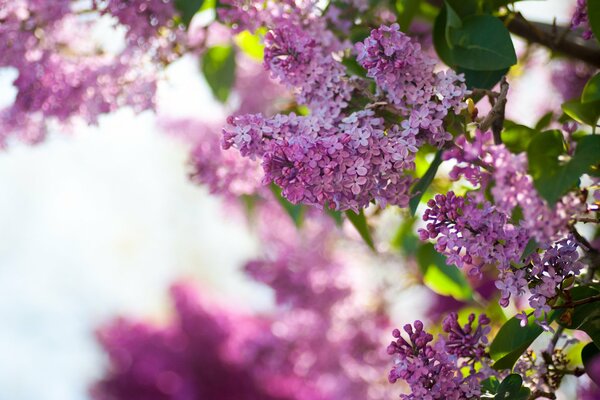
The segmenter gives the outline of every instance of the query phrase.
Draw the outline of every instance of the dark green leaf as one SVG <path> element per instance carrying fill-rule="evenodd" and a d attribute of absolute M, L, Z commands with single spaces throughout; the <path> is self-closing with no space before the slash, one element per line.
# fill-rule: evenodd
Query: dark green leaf
<path fill-rule="evenodd" d="M 598 73 L 589 80 L 584 88 L 581 98 L 581 103 L 586 103 L 598 101 L 600 100 L 600 73 Z"/>
<path fill-rule="evenodd" d="M 373 251 L 376 251 L 372 237 L 367 222 L 366 218 L 362 209 L 358 214 L 351 210 L 347 210 L 345 213 L 347 217 L 352 224 L 357 230 L 364 241 Z"/>
<path fill-rule="evenodd" d="M 445 34 L 446 41 L 449 48 L 451 49 L 453 48 L 453 44 L 451 40 L 451 29 L 458 29 L 462 27 L 462 22 L 460 18 L 456 13 L 450 4 L 445 0 L 446 17 Z"/>
<path fill-rule="evenodd" d="M 443 150 L 439 150 L 436 154 L 434 159 L 430 165 L 428 169 L 421 179 L 412 187 L 411 192 L 412 196 L 409 202 L 409 207 L 412 215 L 414 215 L 422 197 L 425 192 L 430 185 L 433 180 L 442 161 L 442 156 Z"/>
<path fill-rule="evenodd" d="M 189 26 L 190 23 L 195 14 L 199 11 L 203 4 L 205 0 L 175 0 L 175 7 L 179 12 L 181 19 L 185 26 Z"/>
<path fill-rule="evenodd" d="M 496 395 L 493 399 L 500 400 L 524 400 L 528 399 L 531 391 L 527 388 L 522 386 L 523 381 L 521 376 L 517 374 L 510 374 L 505 378 L 499 386 Z"/>
<path fill-rule="evenodd" d="M 472 70 L 461 67 L 457 68 L 457 73 L 463 73 L 465 76 L 466 84 L 469 89 L 477 88 L 486 89 L 492 89 L 501 79 L 508 72 L 508 68 L 492 71 L 482 71 Z"/>
<path fill-rule="evenodd" d="M 434 22 L 433 31 L 433 42 L 436 52 L 441 60 L 449 66 L 454 68 L 456 65 L 452 51 L 449 47 L 446 38 L 446 27 L 447 13 L 445 5 L 441 9 Z"/>
<path fill-rule="evenodd" d="M 347 73 L 350 75 L 354 75 L 359 76 L 365 78 L 367 77 L 367 73 L 365 69 L 358 63 L 354 57 L 350 56 L 351 57 L 346 57 L 342 59 L 342 63 L 346 68 Z"/>
<path fill-rule="evenodd" d="M 587 12 L 589 24 L 596 39 L 600 41 L 600 2 L 597 0 L 587 0 Z"/>
<path fill-rule="evenodd" d="M 537 189 L 541 196 L 551 205 L 552 205 L 570 189 L 577 184 L 581 176 L 589 171 L 591 167 L 600 164 L 600 136 L 593 135 L 589 135 L 582 138 L 579 142 L 572 158 L 568 163 L 555 169 L 544 170 L 538 177 L 534 177 L 534 182 Z"/>
<path fill-rule="evenodd" d="M 590 342 L 582 349 L 581 353 L 581 357 L 584 367 L 588 373 L 588 376 L 593 379 L 596 378 L 595 383 L 600 385 L 600 381 L 598 381 L 597 374 L 591 374 L 589 370 L 591 361 L 600 357 L 600 349 L 592 342 Z"/>
<path fill-rule="evenodd" d="M 537 131 L 524 125 L 517 124 L 511 121 L 505 121 L 504 125 L 504 129 L 501 134 L 502 141 L 511 152 L 517 154 L 527 150 L 530 142 Z"/>
<path fill-rule="evenodd" d="M 483 393 L 496 394 L 499 387 L 500 383 L 497 377 L 493 376 L 490 376 L 490 377 L 481 382 L 481 388 Z"/>
<path fill-rule="evenodd" d="M 495 71 L 506 68 L 516 64 L 517 60 L 513 44 L 509 32 L 501 20 L 496 17 L 489 15 L 474 15 L 464 19 L 461 29 L 450 28 L 451 40 L 455 47 L 452 48 L 453 58 L 458 66 L 472 70 Z"/>
<path fill-rule="evenodd" d="M 539 244 L 533 239 L 530 239 L 527 243 L 523 251 L 521 258 L 523 260 L 533 253 L 535 250 L 539 248 Z"/>
<path fill-rule="evenodd" d="M 281 188 L 274 184 L 271 184 L 270 187 L 272 192 L 277 200 L 287 213 L 290 217 L 296 226 L 299 227 L 302 225 L 304 213 L 304 206 L 300 205 L 301 204 L 296 205 L 291 203 L 287 200 L 281 195 Z"/>
<path fill-rule="evenodd" d="M 572 100 L 562 104 L 562 109 L 566 114 L 577 122 L 584 123 L 591 126 L 595 126 L 597 122 L 600 117 L 600 101 L 595 101 L 586 103 L 582 103 L 578 100 Z"/>
<path fill-rule="evenodd" d="M 202 59 L 202 71 L 206 80 L 214 95 L 220 102 L 226 102 L 229 96 L 230 92 L 235 80 L 235 71 L 236 67 L 234 50 L 232 46 L 216 46 L 207 50 Z"/>
<path fill-rule="evenodd" d="M 527 148 L 528 164 L 529 173 L 534 179 L 538 179 L 546 174 L 554 173 L 559 167 L 558 157 L 565 152 L 563 136 L 561 132 L 557 130 L 550 130 L 534 135 Z"/>
<path fill-rule="evenodd" d="M 530 316 L 528 323 L 525 327 L 520 327 L 520 320 L 514 317 L 508 320 L 500 329 L 493 340 L 490 346 L 490 356 L 495 361 L 493 368 L 497 370 L 511 369 L 517 360 L 531 344 L 543 331 L 541 327 L 535 323 L 533 316 Z"/>
<path fill-rule="evenodd" d="M 462 18 L 478 13 L 480 9 L 479 4 L 480 0 L 447 0 L 444 2 L 451 6 L 456 13 Z"/>
<path fill-rule="evenodd" d="M 425 285 L 436 293 L 447 296 L 451 296 L 458 300 L 471 300 L 473 293 L 471 287 L 465 277 L 456 266 L 447 264 L 444 256 L 438 253 L 430 242 L 421 246 L 417 251 L 417 259 L 420 268 L 423 274 Z"/>
<path fill-rule="evenodd" d="M 361 42 L 365 40 L 370 34 L 371 30 L 369 27 L 361 26 L 356 26 L 351 29 L 350 36 L 350 40 L 354 43 Z"/>

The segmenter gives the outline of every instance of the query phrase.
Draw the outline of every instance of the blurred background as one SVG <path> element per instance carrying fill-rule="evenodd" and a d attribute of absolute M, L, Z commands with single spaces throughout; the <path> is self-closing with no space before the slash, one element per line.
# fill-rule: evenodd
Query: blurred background
<path fill-rule="evenodd" d="M 188 148 L 183 141 L 165 134 L 158 127 L 161 116 L 198 118 L 217 121 L 224 116 L 224 111 L 212 98 L 198 71 L 195 59 L 185 57 L 169 67 L 158 91 L 158 116 L 148 111 L 138 115 L 126 109 L 102 118 L 97 127 L 77 126 L 65 134 L 51 134 L 43 144 L 33 147 L 16 144 L 0 154 L 0 366 L 0 400 L 76 400 L 88 398 L 89 383 L 100 377 L 106 360 L 93 336 L 95 328 L 116 315 L 134 315 L 158 321 L 163 320 L 169 311 L 167 287 L 177 279 L 190 279 L 201 283 L 204 291 L 230 304 L 242 304 L 250 310 L 265 310 L 272 306 L 272 294 L 242 274 L 239 269 L 243 262 L 258 253 L 256 239 L 237 218 L 232 218 L 218 197 L 209 196 L 207 190 L 189 182 Z M 532 109 L 543 104 L 548 77 L 530 72 L 512 88 L 522 96 L 511 110 L 513 117 L 527 123 L 536 119 Z M 556 15 L 558 24 L 566 24 L 570 17 L 571 0 L 524 1 L 517 6 L 530 20 L 549 21 Z M 11 85 L 17 73 L 9 69 L 0 69 L 0 107 L 13 103 L 15 92 Z M 406 316 L 411 320 L 420 316 L 422 309 L 413 298 Z"/>

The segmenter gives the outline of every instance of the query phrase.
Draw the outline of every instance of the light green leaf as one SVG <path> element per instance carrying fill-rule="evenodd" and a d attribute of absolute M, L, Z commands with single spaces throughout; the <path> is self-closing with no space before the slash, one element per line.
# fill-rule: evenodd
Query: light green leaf
<path fill-rule="evenodd" d="M 582 103 L 586 103 L 595 102 L 600 100 L 600 73 L 598 73 L 589 80 L 586 84 L 582 93 L 581 100 Z"/>
<path fill-rule="evenodd" d="M 562 108 L 565 113 L 570 117 L 579 123 L 583 123 L 592 126 L 596 126 L 597 122 L 600 117 L 600 101 L 586 102 L 588 103 L 582 103 L 578 100 L 572 100 L 562 104 Z"/>
<path fill-rule="evenodd" d="M 442 161 L 443 150 L 439 150 L 436 154 L 434 159 L 426 172 L 418 182 L 412 187 L 411 192 L 412 196 L 409 202 L 409 207 L 412 215 L 414 215 L 422 197 L 427 189 L 430 185 L 433 180 Z"/>
<path fill-rule="evenodd" d="M 252 58 L 256 60 L 262 61 L 264 57 L 264 45 L 261 41 L 260 33 L 254 34 L 246 30 L 241 32 L 235 36 L 234 40 L 237 46 L 247 55 Z"/>
<path fill-rule="evenodd" d="M 207 50 L 202 59 L 202 63 L 201 68 L 205 78 L 215 97 L 220 101 L 225 103 L 229 96 L 230 92 L 235 80 L 235 73 L 236 67 L 234 50 L 232 46 L 216 46 Z"/>
<path fill-rule="evenodd" d="M 373 251 L 376 251 L 374 244 L 366 218 L 362 209 L 358 214 L 351 210 L 347 210 L 345 213 L 348 219 L 357 230 L 364 241 Z"/>
<path fill-rule="evenodd" d="M 423 279 L 426 286 L 436 293 L 447 296 L 451 296 L 458 300 L 468 300 L 472 299 L 473 293 L 472 289 L 465 277 L 456 266 L 447 264 L 444 256 L 438 253 L 432 244 L 428 243 L 421 246 L 417 251 L 417 259 L 420 268 L 423 274 Z"/>
<path fill-rule="evenodd" d="M 273 194 L 279 203 L 283 208 L 292 220 L 297 227 L 301 227 L 303 220 L 305 209 L 301 204 L 293 204 L 283 197 L 281 193 L 281 188 L 275 184 L 271 184 L 270 188 Z"/>

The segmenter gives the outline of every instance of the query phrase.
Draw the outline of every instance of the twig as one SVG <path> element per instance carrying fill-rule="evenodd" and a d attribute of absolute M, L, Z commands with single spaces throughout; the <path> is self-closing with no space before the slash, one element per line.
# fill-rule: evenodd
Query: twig
<path fill-rule="evenodd" d="M 509 85 L 505 77 L 503 77 L 500 86 L 500 92 L 491 110 L 481 123 L 480 122 L 479 127 L 482 131 L 486 131 L 491 128 L 494 138 L 494 144 L 502 144 L 501 133 L 504 124 L 505 110 Z"/>
<path fill-rule="evenodd" d="M 551 307 L 554 309 L 571 308 L 573 308 L 582 305 L 583 305 L 595 302 L 600 301 L 600 295 L 596 295 L 581 300 L 573 301 L 563 304 Z"/>
<path fill-rule="evenodd" d="M 571 31 L 569 27 L 558 27 L 555 25 L 536 22 L 529 22 L 519 13 L 503 17 L 509 31 L 523 38 L 532 43 L 536 43 L 545 46 L 552 50 L 580 60 L 600 68 L 600 47 L 595 41 L 591 40 L 586 41 L 575 32 Z"/>

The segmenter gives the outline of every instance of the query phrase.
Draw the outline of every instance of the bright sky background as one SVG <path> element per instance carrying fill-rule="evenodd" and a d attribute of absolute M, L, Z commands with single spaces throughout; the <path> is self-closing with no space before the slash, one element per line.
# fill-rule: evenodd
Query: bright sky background
<path fill-rule="evenodd" d="M 37 147 L 14 146 L 0 156 L 0 319 L 0 400 L 84 400 L 89 382 L 100 373 L 103 360 L 91 334 L 97 325 L 118 313 L 159 319 L 166 312 L 166 287 L 177 277 L 194 277 L 219 296 L 259 310 L 269 306 L 269 293 L 248 281 L 237 269 L 242 262 L 256 252 L 257 245 L 246 231 L 231 219 L 216 199 L 187 180 L 187 148 L 155 129 L 156 117 L 149 112 L 138 116 L 125 110 L 102 119 L 98 127 L 82 127 L 74 133 L 54 135 Z M 210 97 L 192 59 L 184 59 L 171 67 L 159 91 L 159 108 L 164 115 L 217 118 L 224 113 Z M 541 16 L 558 15 L 560 23 L 568 19 L 568 1 L 525 1 L 518 6 L 539 21 Z M 15 76 L 12 71 L 0 70 L 0 106 L 9 103 L 14 95 L 10 83 Z"/>

